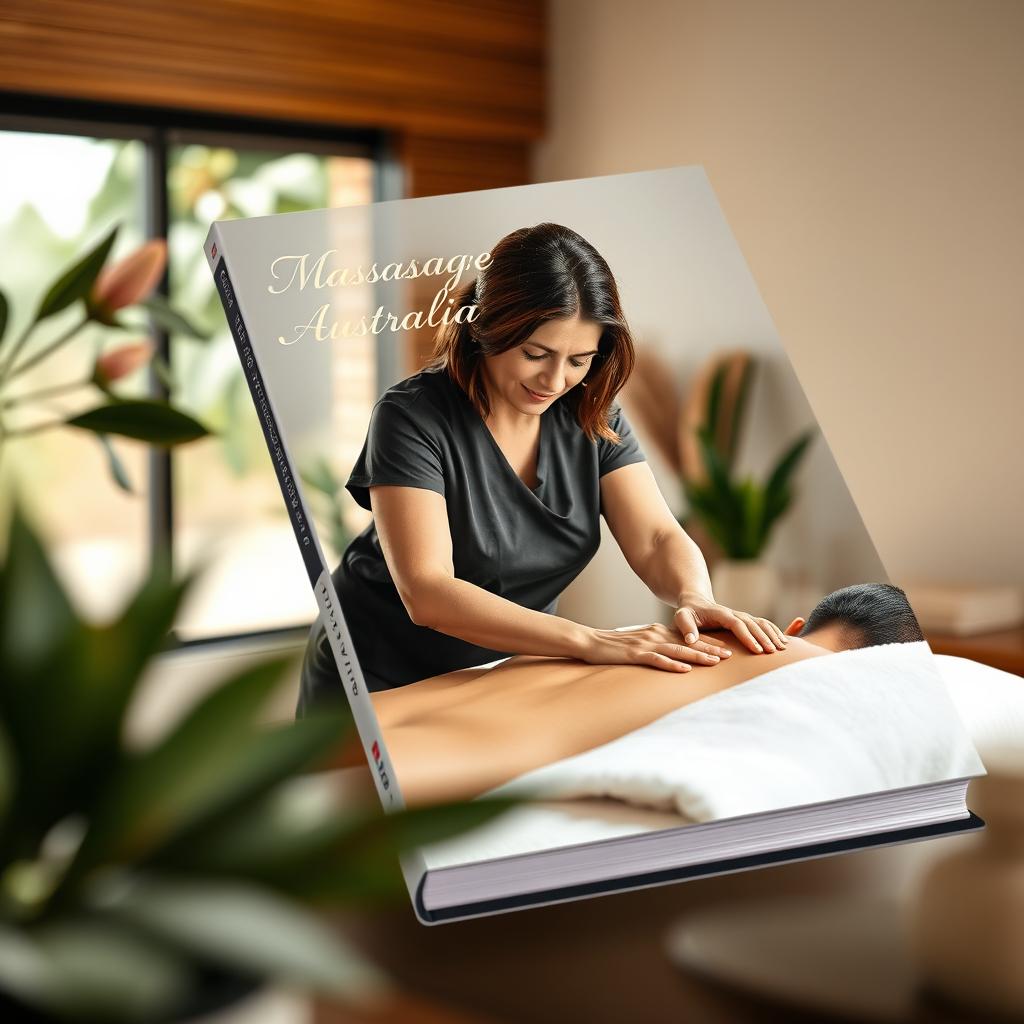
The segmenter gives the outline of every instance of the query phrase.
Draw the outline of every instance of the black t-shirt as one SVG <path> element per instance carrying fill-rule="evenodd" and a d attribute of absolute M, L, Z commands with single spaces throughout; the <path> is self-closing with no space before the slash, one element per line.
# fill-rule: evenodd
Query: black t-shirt
<path fill-rule="evenodd" d="M 425 370 L 387 390 L 374 407 L 366 440 L 346 486 L 360 506 L 370 510 L 369 486 L 397 485 L 427 488 L 444 496 L 452 541 L 454 575 L 526 608 L 553 613 L 560 594 L 591 560 L 600 543 L 600 475 L 645 458 L 620 407 L 613 405 L 608 425 L 622 438 L 620 444 L 587 439 L 565 399 L 554 402 L 541 416 L 536 487 L 532 490 L 517 476 L 471 401 L 445 370 Z M 382 553 L 373 522 L 348 547 L 333 577 L 356 650 L 371 689 L 396 686 L 508 656 L 413 623 L 402 603 Z"/>

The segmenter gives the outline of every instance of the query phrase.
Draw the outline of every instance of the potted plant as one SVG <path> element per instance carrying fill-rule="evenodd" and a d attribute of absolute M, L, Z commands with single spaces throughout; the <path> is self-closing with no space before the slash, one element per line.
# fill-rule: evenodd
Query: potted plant
<path fill-rule="evenodd" d="M 510 803 L 477 801 L 384 815 L 378 803 L 343 798 L 336 772 L 321 771 L 353 737 L 348 708 L 268 727 L 262 710 L 288 663 L 270 660 L 231 674 L 155 741 L 141 747 L 126 735 L 126 722 L 146 669 L 161 651 L 193 579 L 175 580 L 159 559 L 116 617 L 98 625 L 76 611 L 28 520 L 14 507 L 0 565 L 0 1009 L 5 1019 L 145 1024 L 185 1020 L 233 1002 L 270 979 L 354 999 L 382 989 L 383 978 L 323 922 L 315 910 L 340 904 L 407 898 L 396 860 L 401 851 L 448 837 L 491 819 Z M 25 436 L 63 427 L 88 431 L 104 446 L 113 480 L 124 489 L 132 488 L 108 435 L 117 435 L 161 446 L 183 444 L 209 434 L 203 425 L 165 400 L 124 398 L 111 387 L 151 361 L 158 375 L 168 376 L 148 339 L 98 347 L 90 374 L 42 388 L 32 385 L 30 372 L 78 336 L 87 324 L 126 330 L 121 310 L 142 308 L 163 328 L 205 337 L 152 291 L 165 270 L 166 245 L 157 239 L 107 267 L 116 229 L 51 284 L 18 338 L 7 337 L 9 303 L 0 292 L 0 448 Z M 78 306 L 82 316 L 57 338 L 33 345 L 33 331 L 50 316 Z M 69 395 L 90 396 L 86 408 L 53 416 L 52 401 Z M 316 482 L 333 497 L 338 487 L 321 469 Z M 336 543 L 342 541 L 340 512 L 332 522 Z"/>
<path fill-rule="evenodd" d="M 682 474 L 682 483 L 689 508 L 725 556 L 716 560 L 712 570 L 712 585 L 717 600 L 732 607 L 757 609 L 760 614 L 770 614 L 778 589 L 775 569 L 760 559 L 776 524 L 793 502 L 792 479 L 814 436 L 814 430 L 803 431 L 782 453 L 762 484 L 752 476 L 737 477 L 734 467 L 734 457 L 749 388 L 751 361 L 745 357 L 736 373 L 736 360 L 722 359 L 711 377 L 703 422 L 695 429 L 694 438 L 699 456 L 699 471 Z"/>
<path fill-rule="evenodd" d="M 7 1019 L 137 1022 L 178 1021 L 237 998 L 268 977 L 352 999 L 380 990 L 381 977 L 312 912 L 314 907 L 405 896 L 395 853 L 472 828 L 506 809 L 508 802 L 478 801 L 384 815 L 375 803 L 339 801 L 336 772 L 314 772 L 351 732 L 347 709 L 273 727 L 262 722 L 261 711 L 286 665 L 277 659 L 232 674 L 154 742 L 139 748 L 125 739 L 125 720 L 145 669 L 161 648 L 191 581 L 175 582 L 164 568 L 156 567 L 114 620 L 97 626 L 79 617 L 25 518 L 15 509 L 0 575 L 0 953 L 0 1005 Z"/>

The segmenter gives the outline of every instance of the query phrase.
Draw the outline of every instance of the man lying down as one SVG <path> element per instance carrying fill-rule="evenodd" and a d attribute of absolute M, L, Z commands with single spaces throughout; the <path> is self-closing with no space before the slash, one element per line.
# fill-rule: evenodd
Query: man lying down
<path fill-rule="evenodd" d="M 573 660 L 523 656 L 513 657 L 492 668 L 465 669 L 371 695 L 404 799 L 410 805 L 477 796 L 530 771 L 605 744 L 685 706 L 785 666 L 839 652 L 878 645 L 919 641 L 924 638 L 903 591 L 889 584 L 859 584 L 825 596 L 806 620 L 797 617 L 786 629 L 790 644 L 769 658 L 755 655 L 734 644 L 732 658 L 682 674 L 641 666 L 622 665 L 596 666 Z M 672 627 L 664 626 L 667 643 L 681 639 Z"/>

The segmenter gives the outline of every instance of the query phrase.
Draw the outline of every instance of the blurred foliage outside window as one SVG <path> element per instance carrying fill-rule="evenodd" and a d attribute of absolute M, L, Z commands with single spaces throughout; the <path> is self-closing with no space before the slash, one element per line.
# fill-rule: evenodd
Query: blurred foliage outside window
<path fill-rule="evenodd" d="M 175 623 L 183 639 L 237 634 L 309 623 L 316 610 L 202 247 L 211 221 L 371 202 L 374 168 L 371 158 L 180 144 L 168 149 L 169 275 L 171 302 L 213 335 L 206 343 L 172 335 L 170 364 L 173 401 L 216 431 L 217 436 L 171 452 L 175 560 L 180 569 L 203 566 L 201 583 Z M 118 222 L 122 225 L 112 257 L 116 259 L 145 241 L 146 203 L 145 145 L 142 141 L 0 131 L 0 159 L 8 186 L 0 197 L 1 284 L 12 301 L 14 320 L 8 329 L 17 333 L 48 281 Z M 51 541 L 57 567 L 85 613 L 100 619 L 119 607 L 143 577 L 149 562 L 147 448 L 132 441 L 114 441 L 136 493 L 125 494 L 107 481 L 106 456 L 95 440 L 60 430 L 7 445 L 0 468 L 0 513 L 6 517 L 14 490 Z M 331 446 L 314 467 L 298 467 L 317 484 L 342 482 L 355 459 L 376 393 L 375 355 L 372 340 L 342 347 L 332 359 Z M 367 516 L 343 495 L 326 495 L 322 486 L 306 486 L 327 560 L 337 559 L 347 537 L 362 528 Z M 84 375 L 104 332 L 91 326 L 96 338 L 67 347 L 24 379 L 33 391 Z M 66 310 L 40 331 L 40 346 L 67 328 L 74 313 Z M 54 396 L 51 412 L 67 415 L 77 410 L 74 394 Z M 146 394 L 146 372 L 140 371 L 121 392 Z"/>
<path fill-rule="evenodd" d="M 137 248 L 145 240 L 144 147 L 139 141 L 103 140 L 32 133 L 0 132 L 0 165 L 4 166 L 5 187 L 0 193 L 0 282 L 11 303 L 10 337 L 17 336 L 31 317 L 43 291 L 62 268 L 69 266 L 119 222 L 122 226 L 111 258 L 116 259 Z M 0 484 L 5 521 L 15 489 L 38 527 L 54 540 L 53 556 L 63 576 L 89 613 L 101 617 L 112 613 L 138 585 L 148 568 L 147 508 L 148 492 L 146 447 L 138 444 L 116 444 L 136 493 L 128 494 L 107 483 L 106 456 L 93 437 L 63 429 L 5 444 Z M 88 376 L 99 340 L 111 333 L 92 323 L 82 331 L 81 343 L 68 345 L 22 378 L 24 391 L 34 391 Z M 69 307 L 40 326 L 34 345 L 40 348 L 69 329 L 81 313 Z M 47 402 L 48 412 L 65 416 L 81 410 L 80 394 L 57 394 Z M 141 372 L 121 384 L 121 393 L 146 394 L 145 375 Z"/>

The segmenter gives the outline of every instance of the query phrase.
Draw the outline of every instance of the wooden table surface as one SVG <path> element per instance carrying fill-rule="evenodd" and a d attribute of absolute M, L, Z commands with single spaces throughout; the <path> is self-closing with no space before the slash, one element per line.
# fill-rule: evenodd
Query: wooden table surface
<path fill-rule="evenodd" d="M 926 638 L 934 653 L 964 657 L 1010 673 L 1024 676 L 1024 625 L 1010 629 L 972 636 L 957 636 L 928 632 Z"/>
<path fill-rule="evenodd" d="M 675 967 L 666 952 L 666 936 L 689 913 L 766 898 L 805 900 L 859 890 L 865 879 L 894 869 L 888 851 L 876 850 L 541 908 L 434 927 L 420 926 L 407 907 L 345 914 L 340 923 L 344 934 L 382 967 L 413 1000 L 422 999 L 439 1016 L 422 1018 L 432 1024 L 445 1024 L 445 1011 L 451 1011 L 451 1024 L 474 1022 L 549 1024 L 584 1021 L 588 1024 L 679 1024 L 764 1024 L 772 1022 L 850 1021 L 857 1017 L 806 1012 Z M 976 1015 L 965 1018 L 947 1008 L 919 1005 L 907 1019 L 917 1024 L 942 1024 L 969 1019 L 978 1024 L 984 1019 Z M 321 1006 L 315 1024 L 385 1024 L 402 1016 L 368 1018 L 334 1015 Z M 964 838 L 935 840 L 952 851 Z"/>

